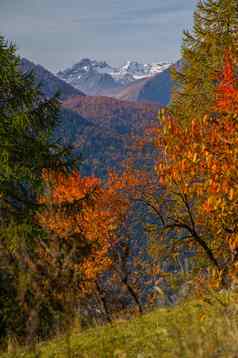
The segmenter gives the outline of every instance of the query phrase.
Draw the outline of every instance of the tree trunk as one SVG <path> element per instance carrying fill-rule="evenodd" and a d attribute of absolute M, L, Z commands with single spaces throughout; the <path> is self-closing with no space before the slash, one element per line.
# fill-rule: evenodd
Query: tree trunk
<path fill-rule="evenodd" d="M 37 306 L 31 309 L 29 315 L 29 316 L 26 327 L 26 331 L 27 335 L 26 340 L 26 344 L 34 347 L 37 341 L 37 333 L 39 326 L 39 307 L 37 304 Z"/>
<path fill-rule="evenodd" d="M 103 307 L 103 309 L 107 320 L 110 324 L 112 321 L 111 316 L 109 311 L 105 297 L 105 295 L 102 289 L 98 283 L 99 282 L 95 281 L 97 291 L 98 295 L 98 296 Z"/>
<path fill-rule="evenodd" d="M 128 279 L 126 278 L 122 280 L 122 281 L 126 287 L 128 291 L 132 297 L 136 304 L 141 315 L 143 312 L 143 308 L 140 302 L 139 298 L 137 294 L 133 288 L 128 282 Z"/>

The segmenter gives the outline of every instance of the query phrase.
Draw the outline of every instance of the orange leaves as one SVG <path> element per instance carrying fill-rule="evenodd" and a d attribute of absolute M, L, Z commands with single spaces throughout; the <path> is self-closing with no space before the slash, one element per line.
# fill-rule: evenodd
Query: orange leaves
<path fill-rule="evenodd" d="M 238 235 L 236 234 L 234 234 L 230 236 L 229 239 L 229 245 L 232 252 L 236 252 L 238 249 Z"/>
<path fill-rule="evenodd" d="M 235 194 L 235 190 L 232 186 L 229 191 L 229 193 L 228 197 L 230 201 L 233 201 Z"/>
<path fill-rule="evenodd" d="M 44 172 L 43 177 L 48 184 L 55 184 L 51 192 L 51 200 L 55 203 L 60 204 L 66 202 L 71 203 L 77 200 L 83 199 L 89 192 L 93 192 L 96 188 L 100 186 L 100 180 L 95 177 L 87 177 L 81 178 L 79 172 L 75 171 L 70 175 L 68 176 L 62 173 L 52 172 L 48 173 Z"/>
<path fill-rule="evenodd" d="M 219 184 L 212 178 L 209 183 L 209 191 L 213 194 L 217 194 L 219 191 Z"/>
<path fill-rule="evenodd" d="M 161 152 L 156 164 L 156 172 L 160 179 L 160 183 L 175 203 L 177 198 L 186 195 L 192 205 L 194 219 L 204 233 L 214 240 L 214 249 L 217 257 L 224 261 L 224 257 L 232 257 L 232 252 L 237 245 L 238 222 L 237 218 L 238 206 L 238 182 L 237 178 L 238 168 L 238 95 L 237 80 L 234 75 L 232 56 L 230 51 L 226 51 L 224 58 L 224 67 L 222 77 L 216 91 L 216 101 L 213 114 L 208 114 L 200 120 L 192 120 L 183 128 L 177 119 L 168 114 L 167 118 L 162 118 L 162 129 L 156 142 Z M 183 217 L 182 204 L 179 203 L 173 213 L 176 219 Z M 185 217 L 185 221 L 189 219 Z"/>
<path fill-rule="evenodd" d="M 41 196 L 40 201 L 45 205 L 45 209 L 38 215 L 37 219 L 40 225 L 48 231 L 50 236 L 59 242 L 64 242 L 77 247 L 77 256 L 70 266 L 76 271 L 80 272 L 80 277 L 84 277 L 84 280 L 94 280 L 99 274 L 107 269 L 111 263 L 109 256 L 109 251 L 116 239 L 115 234 L 121 220 L 127 209 L 127 204 L 118 191 L 118 184 L 111 179 L 107 185 L 102 186 L 100 179 L 93 177 L 81 177 L 79 173 L 75 171 L 70 175 L 54 172 L 45 172 L 42 174 L 46 184 L 46 189 L 45 194 Z"/>
<path fill-rule="evenodd" d="M 198 127 L 197 122 L 193 119 L 191 123 L 191 131 L 193 135 L 196 135 L 198 131 Z"/>
<path fill-rule="evenodd" d="M 228 112 L 236 112 L 238 109 L 238 90 L 236 86 L 236 80 L 234 76 L 234 72 L 232 55 L 230 50 L 226 50 L 224 57 L 224 67 L 222 77 L 222 79 L 217 88 L 216 95 L 216 110 L 221 111 Z"/>

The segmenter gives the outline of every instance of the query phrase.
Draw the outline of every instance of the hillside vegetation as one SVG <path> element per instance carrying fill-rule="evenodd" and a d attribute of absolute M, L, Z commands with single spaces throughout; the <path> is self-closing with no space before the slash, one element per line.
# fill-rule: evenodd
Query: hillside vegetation
<path fill-rule="evenodd" d="M 92 328 L 81 333 L 79 328 L 74 328 L 69 334 L 39 345 L 33 352 L 21 350 L 1 355 L 2 358 L 22 357 L 27 358 L 35 357 L 48 358 L 72 357 L 85 358 L 109 358 L 113 357 L 122 358 L 143 358 L 198 357 L 219 357 L 226 358 L 237 357 L 238 345 L 238 320 L 237 315 L 238 309 L 237 296 L 226 293 L 222 295 L 214 294 L 203 300 L 192 300 L 171 308 L 162 308 L 129 321 L 124 320 L 116 321 L 113 324 Z"/>

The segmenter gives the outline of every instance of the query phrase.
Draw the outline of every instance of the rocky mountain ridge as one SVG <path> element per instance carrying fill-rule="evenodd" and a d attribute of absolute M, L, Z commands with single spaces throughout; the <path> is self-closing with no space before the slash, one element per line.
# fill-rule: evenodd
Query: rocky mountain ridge
<path fill-rule="evenodd" d="M 113 67 L 104 61 L 98 61 L 85 58 L 66 70 L 58 72 L 57 76 L 71 85 L 89 95 L 116 96 L 121 91 L 128 86 L 139 80 L 150 78 L 164 71 L 169 68 L 172 64 L 164 63 L 142 64 L 136 61 L 129 61 L 122 66 L 117 67 Z"/>

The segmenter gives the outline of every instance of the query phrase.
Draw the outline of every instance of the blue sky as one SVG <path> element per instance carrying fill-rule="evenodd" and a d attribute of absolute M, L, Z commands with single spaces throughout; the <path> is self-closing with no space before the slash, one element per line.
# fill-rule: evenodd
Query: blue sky
<path fill-rule="evenodd" d="M 15 41 L 21 55 L 43 65 L 54 72 L 69 66 L 85 57 L 93 58 L 106 61 L 113 65 L 120 65 L 129 59 L 143 62 L 174 61 L 179 58 L 182 35 L 182 30 L 192 28 L 193 14 L 197 0 L 191 0 L 0 0 L 0 32 L 10 40 Z"/>

